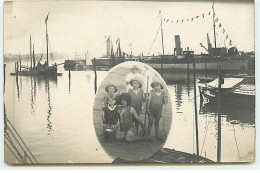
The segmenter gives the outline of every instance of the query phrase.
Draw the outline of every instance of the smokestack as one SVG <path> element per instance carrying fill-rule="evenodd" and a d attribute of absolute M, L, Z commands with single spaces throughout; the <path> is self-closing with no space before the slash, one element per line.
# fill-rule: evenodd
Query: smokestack
<path fill-rule="evenodd" d="M 110 56 L 111 54 L 111 43 L 110 36 L 108 36 L 107 39 L 107 56 Z"/>
<path fill-rule="evenodd" d="M 175 48 L 176 52 L 176 56 L 178 56 L 182 54 L 182 50 L 181 46 L 180 35 L 175 35 L 175 42 L 176 50 Z"/>

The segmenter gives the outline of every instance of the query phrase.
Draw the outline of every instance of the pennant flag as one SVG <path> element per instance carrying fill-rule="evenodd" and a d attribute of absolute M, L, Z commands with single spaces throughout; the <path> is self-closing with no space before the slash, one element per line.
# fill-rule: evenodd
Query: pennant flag
<path fill-rule="evenodd" d="M 183 23 L 184 20 L 183 19 L 181 23 Z"/>
<path fill-rule="evenodd" d="M 166 18 L 164 18 L 164 21 L 166 21 Z"/>
<path fill-rule="evenodd" d="M 232 45 L 232 41 L 231 39 L 229 44 L 230 44 L 231 47 Z"/>
<path fill-rule="evenodd" d="M 180 20 L 177 20 L 177 24 L 179 21 Z"/>
<path fill-rule="evenodd" d="M 48 18 L 50 11 L 47 15 L 47 16 L 45 20 L 45 24 L 47 24 Z"/>
<path fill-rule="evenodd" d="M 191 20 L 192 22 L 194 18 L 192 18 Z"/>
<path fill-rule="evenodd" d="M 225 29 L 224 28 L 222 32 L 225 33 Z"/>
<path fill-rule="evenodd" d="M 159 17 L 160 13 L 161 15 L 161 11 L 160 9 L 157 17 Z"/>
<path fill-rule="evenodd" d="M 202 14 L 202 15 L 204 19 L 205 13 Z"/>
<path fill-rule="evenodd" d="M 218 22 L 218 18 L 217 19 L 216 17 L 215 22 Z"/>
<path fill-rule="evenodd" d="M 207 14 L 210 15 L 212 13 L 210 12 Z"/>
<path fill-rule="evenodd" d="M 222 26 L 221 22 L 218 27 L 220 28 Z"/>
<path fill-rule="evenodd" d="M 165 21 L 168 22 L 170 20 L 168 19 Z"/>
<path fill-rule="evenodd" d="M 226 39 L 228 39 L 228 37 L 230 36 L 226 35 Z"/>
<path fill-rule="evenodd" d="M 171 20 L 171 23 L 173 23 L 173 20 Z"/>
<path fill-rule="evenodd" d="M 186 20 L 189 21 L 189 19 Z"/>
<path fill-rule="evenodd" d="M 199 16 L 196 16 L 196 18 L 199 18 Z"/>

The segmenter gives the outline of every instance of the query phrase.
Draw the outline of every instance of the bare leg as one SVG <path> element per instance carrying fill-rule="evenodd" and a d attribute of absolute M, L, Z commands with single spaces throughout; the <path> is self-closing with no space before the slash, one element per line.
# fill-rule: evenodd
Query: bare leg
<path fill-rule="evenodd" d="M 155 137 L 158 138 L 159 128 L 159 126 L 160 116 L 156 115 L 155 118 Z"/>
<path fill-rule="evenodd" d="M 137 136 L 136 134 L 137 132 L 136 127 L 132 126 L 134 127 L 130 127 L 126 134 L 125 138 L 125 142 L 129 142 L 127 143 L 133 142 L 145 140 L 147 140 L 147 139 L 140 136 Z"/>
<path fill-rule="evenodd" d="M 147 135 L 150 136 L 151 131 L 153 123 L 153 117 L 149 115 L 148 117 L 149 119 L 148 127 L 147 131 Z"/>

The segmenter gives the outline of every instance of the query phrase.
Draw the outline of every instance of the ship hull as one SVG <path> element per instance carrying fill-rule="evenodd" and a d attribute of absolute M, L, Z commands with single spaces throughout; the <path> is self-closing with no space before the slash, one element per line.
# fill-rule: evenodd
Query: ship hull
<path fill-rule="evenodd" d="M 220 67 L 222 72 L 223 71 L 231 72 L 234 71 L 241 71 L 248 70 L 248 60 L 246 59 L 226 59 L 228 60 L 223 60 L 219 62 L 215 61 L 216 62 L 196 62 L 195 65 L 196 71 L 203 71 L 214 72 L 218 70 L 218 67 Z M 193 63 L 181 63 L 175 64 L 177 63 L 174 63 L 170 64 L 163 64 L 163 71 L 173 71 L 171 70 L 178 71 L 182 71 L 193 70 Z M 157 70 L 161 69 L 161 64 L 157 63 L 145 63 Z"/>
<path fill-rule="evenodd" d="M 32 69 L 23 71 L 19 71 L 15 73 L 9 73 L 12 75 L 27 76 L 35 76 L 39 75 L 44 76 L 59 76 L 62 74 L 58 73 L 57 72 L 57 66 L 50 66 L 52 67 L 48 67 L 43 69 Z"/>

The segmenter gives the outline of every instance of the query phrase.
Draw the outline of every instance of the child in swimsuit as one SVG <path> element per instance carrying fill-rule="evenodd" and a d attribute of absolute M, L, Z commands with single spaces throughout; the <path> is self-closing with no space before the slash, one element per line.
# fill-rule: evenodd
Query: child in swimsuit
<path fill-rule="evenodd" d="M 152 128 L 153 122 L 155 125 L 155 137 L 158 138 L 159 124 L 162 112 L 163 104 L 167 104 L 168 100 L 167 101 L 167 97 L 164 91 L 162 91 L 163 87 L 163 85 L 159 82 L 157 81 L 155 81 L 151 83 L 151 87 L 154 88 L 151 90 L 148 102 L 149 118 L 148 128 L 147 133 L 149 137 Z"/>
<path fill-rule="evenodd" d="M 130 102 L 130 106 L 134 108 L 139 118 L 142 111 L 142 105 L 145 100 L 144 97 L 144 93 L 142 89 L 142 84 L 143 82 L 141 78 L 136 77 L 130 80 L 130 84 L 132 87 L 132 88 L 128 90 L 128 92 L 130 96 L 131 101 Z M 138 134 L 139 124 L 135 119 L 135 125 L 137 129 L 137 132 Z"/>
<path fill-rule="evenodd" d="M 104 133 L 105 129 L 110 128 L 114 129 L 115 130 L 119 124 L 120 116 L 119 112 L 118 107 L 116 104 L 115 106 L 116 100 L 112 98 L 108 98 L 108 103 L 102 110 L 103 115 L 102 113 L 103 127 L 103 135 L 104 137 Z"/>
<path fill-rule="evenodd" d="M 131 142 L 143 140 L 146 140 L 146 138 L 142 137 L 137 135 L 137 131 L 136 127 L 134 123 L 134 120 L 138 121 L 138 122 L 143 129 L 144 129 L 144 125 L 143 123 L 138 116 L 134 108 L 130 106 L 130 95 L 127 93 L 122 93 L 119 100 L 120 100 L 121 104 L 120 113 L 120 131 L 117 131 L 116 134 L 116 139 L 119 140 L 123 140 L 126 142 Z"/>

